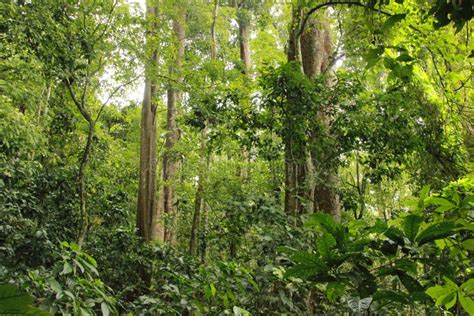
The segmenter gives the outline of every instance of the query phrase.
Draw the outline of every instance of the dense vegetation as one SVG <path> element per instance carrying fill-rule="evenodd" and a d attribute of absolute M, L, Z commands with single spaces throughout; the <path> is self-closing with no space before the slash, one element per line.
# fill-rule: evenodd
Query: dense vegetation
<path fill-rule="evenodd" d="M 367 1 L 148 0 L 140 2 L 117 0 L 8 0 L 0 2 L 0 314 L 56 315 L 351 315 L 474 315 L 474 222 L 474 136 L 472 0 L 426 1 L 411 0 Z"/>

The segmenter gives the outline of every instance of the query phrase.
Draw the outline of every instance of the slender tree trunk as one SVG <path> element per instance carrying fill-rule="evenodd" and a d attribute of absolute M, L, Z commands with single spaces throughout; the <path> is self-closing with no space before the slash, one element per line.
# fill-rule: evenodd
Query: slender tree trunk
<path fill-rule="evenodd" d="M 286 213 L 296 216 L 298 209 L 298 171 L 301 171 L 298 158 L 300 155 L 295 148 L 295 140 L 293 135 L 289 134 L 284 136 L 283 140 L 285 147 L 285 157 L 284 161 L 285 165 L 285 201 L 284 208 Z M 302 10 L 298 6 L 294 6 L 292 14 L 292 18 L 287 49 L 287 58 L 288 62 L 301 62 L 301 50 L 299 37 L 297 34 L 300 24 Z M 293 120 L 289 117 L 287 124 L 291 125 Z M 297 106 L 297 104 L 289 104 L 289 106 Z M 291 126 L 289 126 L 288 130 L 291 130 Z"/>
<path fill-rule="evenodd" d="M 157 88 L 153 78 L 153 69 L 156 65 L 157 61 L 157 52 L 155 48 L 150 59 L 145 66 L 145 88 L 144 97 L 142 105 L 140 133 L 140 160 L 139 183 L 136 225 L 138 230 L 137 234 L 146 241 L 152 241 L 157 234 L 156 231 L 159 230 L 159 226 L 156 222 L 157 218 L 156 197 L 156 115 L 157 106 L 156 101 Z M 157 15 L 158 7 L 147 6 L 147 19 L 153 19 L 153 23 L 149 23 L 147 27 L 147 45 L 150 45 L 151 36 L 156 30 L 157 26 L 155 21 Z"/>
<path fill-rule="evenodd" d="M 173 152 L 178 141 L 179 137 L 179 133 L 176 120 L 177 116 L 177 107 L 181 101 L 182 95 L 180 87 L 171 82 L 167 92 L 167 119 L 166 130 L 165 151 L 163 159 L 163 169 L 162 173 L 163 187 L 163 191 L 161 204 L 162 210 L 161 214 L 165 221 L 163 240 L 169 243 L 176 243 L 176 237 L 175 231 L 176 227 L 176 210 L 174 192 L 175 194 L 175 187 L 173 183 L 176 177 L 176 173 L 178 164 L 178 160 L 175 153 Z M 178 85 L 183 82 L 182 68 L 184 60 L 185 44 L 185 32 L 184 28 L 185 16 L 184 12 L 178 17 L 173 19 L 173 28 L 178 44 L 175 64 L 171 67 L 170 72 L 176 79 Z"/>
<path fill-rule="evenodd" d="M 95 129 L 95 122 L 92 117 L 86 106 L 87 90 L 88 86 L 86 83 L 83 87 L 81 97 L 77 98 L 69 79 L 66 83 L 69 93 L 74 103 L 83 117 L 86 121 L 88 125 L 88 130 L 86 144 L 85 146 L 79 162 L 78 183 L 80 210 L 80 226 L 77 241 L 79 246 L 81 246 L 85 240 L 87 235 L 89 224 L 89 216 L 86 204 L 87 195 L 86 188 L 86 175 L 89 158 L 92 148 Z M 88 64 L 90 66 L 90 60 Z"/>
<path fill-rule="evenodd" d="M 189 251 L 190 255 L 196 256 L 198 249 L 198 236 L 200 228 L 201 216 L 201 211 L 203 207 L 204 199 L 203 201 L 204 187 L 204 183 L 207 170 L 207 150 L 206 146 L 207 136 L 207 129 L 208 128 L 204 127 L 201 132 L 201 141 L 200 164 L 200 171 L 196 193 L 195 198 L 195 203 L 194 212 L 191 230 L 191 234 L 189 247 Z"/>
<path fill-rule="evenodd" d="M 235 2 L 238 26 L 239 32 L 238 36 L 239 42 L 239 47 L 241 66 L 242 67 L 241 71 L 249 83 L 250 81 L 251 60 L 250 41 L 250 11 L 245 7 L 246 1 L 244 0 L 239 3 Z M 241 183 L 246 183 L 249 179 L 249 171 L 247 167 L 250 156 L 249 149 L 242 146 L 241 151 L 241 161 L 243 161 L 243 165 L 239 166 L 238 175 L 241 179 Z M 243 108 L 244 108 L 251 103 L 249 93 L 240 101 Z"/>
<path fill-rule="evenodd" d="M 88 133 L 85 147 L 80 161 L 79 172 L 79 190 L 80 202 L 81 224 L 81 228 L 78 239 L 78 245 L 82 245 L 86 239 L 89 227 L 89 215 L 87 211 L 86 200 L 87 199 L 86 194 L 86 169 L 88 164 L 89 158 L 91 151 L 95 128 L 95 122 L 89 119 L 88 124 Z"/>

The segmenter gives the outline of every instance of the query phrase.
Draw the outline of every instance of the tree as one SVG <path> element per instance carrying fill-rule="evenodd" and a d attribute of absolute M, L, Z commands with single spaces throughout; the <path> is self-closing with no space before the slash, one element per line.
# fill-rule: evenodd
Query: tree
<path fill-rule="evenodd" d="M 145 91 L 142 106 L 140 135 L 140 170 L 138 196 L 137 217 L 137 222 L 138 234 L 146 241 L 150 241 L 156 239 L 158 234 L 157 231 L 160 225 L 157 211 L 156 190 L 156 167 L 157 163 L 156 154 L 156 129 L 157 111 L 158 107 L 157 102 L 158 97 L 156 79 L 156 66 L 158 62 L 158 52 L 156 48 L 156 39 L 154 36 L 158 30 L 158 26 L 156 21 L 158 17 L 158 7 L 150 1 L 147 4 L 147 44 L 147 51 L 150 54 L 146 62 L 145 81 Z"/>

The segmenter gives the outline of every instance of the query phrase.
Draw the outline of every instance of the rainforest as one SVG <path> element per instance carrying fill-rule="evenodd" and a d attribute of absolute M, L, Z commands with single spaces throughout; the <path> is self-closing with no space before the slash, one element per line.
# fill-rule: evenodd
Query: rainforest
<path fill-rule="evenodd" d="M 474 71 L 473 0 L 1 0 L 0 5 L 0 315 L 369 315 L 474 315 Z"/>

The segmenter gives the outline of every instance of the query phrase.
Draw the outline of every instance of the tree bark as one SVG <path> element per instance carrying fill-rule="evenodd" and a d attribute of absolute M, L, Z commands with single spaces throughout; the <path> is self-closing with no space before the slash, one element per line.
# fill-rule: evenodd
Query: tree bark
<path fill-rule="evenodd" d="M 316 116 L 316 120 L 322 123 L 325 129 L 323 134 L 312 133 L 310 140 L 310 147 L 312 164 L 315 169 L 315 182 L 314 189 L 311 193 L 313 196 L 313 211 L 319 211 L 331 214 L 336 220 L 340 220 L 340 207 L 339 198 L 335 190 L 337 183 L 337 168 L 330 160 L 335 158 L 334 152 L 331 146 L 325 146 L 323 150 L 318 150 L 322 143 L 330 137 L 329 131 L 331 126 L 332 118 L 328 113 L 328 109 L 320 108 Z M 308 21 L 306 30 L 301 34 L 301 47 L 304 73 L 311 79 L 327 72 L 330 64 L 330 57 L 332 52 L 332 48 L 329 29 L 322 19 L 312 16 Z M 328 79 L 328 85 L 332 84 Z"/>
<path fill-rule="evenodd" d="M 146 64 L 145 79 L 145 88 L 144 97 L 142 105 L 140 133 L 140 163 L 136 226 L 138 235 L 146 241 L 152 241 L 157 234 L 158 226 L 154 224 L 157 216 L 156 199 L 156 113 L 157 107 L 156 100 L 157 88 L 153 79 L 152 70 L 155 66 L 157 62 L 157 52 L 155 48 L 152 53 L 151 60 Z M 155 19 L 158 11 L 157 7 L 153 7 L 147 6 L 147 18 Z M 156 23 L 152 23 L 152 30 L 147 29 L 147 37 L 151 37 L 156 28 Z M 151 39 L 147 38 L 148 42 Z"/>
<path fill-rule="evenodd" d="M 242 63 L 242 73 L 248 76 L 250 71 L 251 65 L 250 49 L 249 24 L 249 11 L 242 7 L 243 3 L 237 7 L 237 19 L 239 31 L 239 39 L 240 59 Z"/>
<path fill-rule="evenodd" d="M 298 159 L 301 154 L 294 150 L 294 142 L 293 135 L 289 134 L 290 135 L 285 135 L 283 140 L 285 147 L 285 156 L 284 160 L 285 166 L 285 201 L 284 208 L 286 213 L 296 216 L 298 211 L 298 172 L 301 171 L 301 164 Z M 301 8 L 296 5 L 293 8 L 292 19 L 287 47 L 287 61 L 301 63 L 301 52 L 300 41 L 298 33 L 302 14 Z M 295 104 L 289 104 L 289 106 L 298 106 Z M 288 130 L 291 130 L 291 126 L 289 126 Z M 291 124 L 291 118 L 288 123 Z"/>
<path fill-rule="evenodd" d="M 173 28 L 177 41 L 177 52 L 174 64 L 170 68 L 170 74 L 176 78 L 176 84 L 170 83 L 167 93 L 167 113 L 165 151 L 163 158 L 163 166 L 162 173 L 163 187 L 161 205 L 161 216 L 165 222 L 162 240 L 172 244 L 176 243 L 176 223 L 175 188 L 173 182 L 176 177 L 176 173 L 178 165 L 178 160 L 175 153 L 173 152 L 178 141 L 179 137 L 179 132 L 176 121 L 177 115 L 177 108 L 180 103 L 182 98 L 182 94 L 178 85 L 183 82 L 182 68 L 184 60 L 185 46 L 185 30 L 184 28 L 185 16 L 184 12 L 173 19 Z"/>

